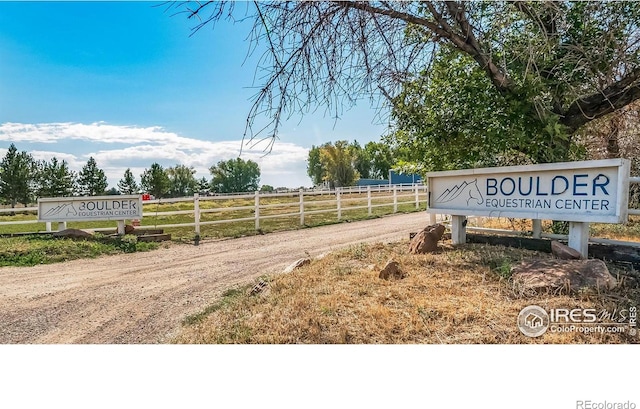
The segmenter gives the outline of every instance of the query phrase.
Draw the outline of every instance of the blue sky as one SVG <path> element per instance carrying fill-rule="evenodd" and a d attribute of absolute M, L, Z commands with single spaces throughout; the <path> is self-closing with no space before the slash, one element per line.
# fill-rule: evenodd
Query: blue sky
<path fill-rule="evenodd" d="M 180 163 L 195 167 L 198 176 L 209 176 L 207 168 L 219 161 L 237 157 L 240 151 L 246 117 L 251 105 L 257 55 L 247 58 L 250 21 L 240 23 L 220 22 L 215 28 L 207 27 L 190 36 L 194 22 L 165 9 L 161 2 L 0 2 L 0 156 L 13 141 L 19 149 L 29 151 L 38 159 L 49 159 L 53 156 L 67 160 L 74 170 L 79 170 L 90 156 L 94 156 L 109 178 L 110 185 L 114 186 L 129 166 L 137 176 L 154 161 L 168 167 Z M 316 114 L 293 118 L 281 127 L 278 140 L 271 153 L 265 156 L 261 146 L 243 150 L 242 158 L 256 160 L 262 168 L 262 184 L 294 187 L 312 184 L 306 175 L 306 156 L 311 145 L 343 139 L 365 142 L 378 139 L 387 129 L 375 119 L 376 113 L 366 100 L 336 120 L 324 116 L 322 106 Z M 235 8 L 241 11 L 251 3 L 244 3 Z"/>

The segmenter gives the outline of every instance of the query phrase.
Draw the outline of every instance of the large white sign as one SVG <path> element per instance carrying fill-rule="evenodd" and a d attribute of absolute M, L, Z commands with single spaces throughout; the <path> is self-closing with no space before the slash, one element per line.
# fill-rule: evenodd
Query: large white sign
<path fill-rule="evenodd" d="M 113 195 L 111 196 L 77 197 L 43 198 L 38 199 L 38 220 L 48 222 L 75 221 L 108 220 L 142 219 L 142 197 L 139 195 Z"/>
<path fill-rule="evenodd" d="M 627 159 L 610 159 L 593 161 L 556 163 L 536 165 L 473 169 L 457 171 L 434 172 L 427 174 L 429 206 L 427 212 L 440 214 L 547 219 L 581 222 L 596 222 L 617 223 L 626 222 L 628 209 L 628 181 L 630 165 Z"/>

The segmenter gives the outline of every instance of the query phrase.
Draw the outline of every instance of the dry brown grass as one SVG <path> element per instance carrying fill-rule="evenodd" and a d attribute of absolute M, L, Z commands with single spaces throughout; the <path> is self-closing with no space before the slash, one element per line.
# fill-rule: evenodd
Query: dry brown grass
<path fill-rule="evenodd" d="M 547 308 L 622 308 L 636 303 L 640 295 L 637 289 L 626 286 L 607 294 L 586 293 L 572 296 L 559 294 L 525 295 L 515 290 L 507 276 L 511 265 L 524 259 L 549 256 L 529 251 L 491 246 L 471 245 L 455 248 L 445 245 L 438 254 L 407 255 L 408 241 L 391 244 L 358 245 L 329 255 L 289 274 L 276 275 L 265 279 L 269 281 L 269 292 L 256 296 L 248 296 L 246 288 L 230 291 L 222 301 L 201 314 L 189 319 L 176 343 L 365 343 L 369 344 L 442 343 L 449 344 L 488 343 L 628 343 L 634 341 L 625 335 L 615 334 L 547 333 L 539 338 L 528 338 L 521 334 L 516 325 L 517 315 L 523 307 L 534 304 Z M 400 263 L 409 276 L 401 281 L 387 281 L 377 278 L 380 270 L 391 257 Z"/>
<path fill-rule="evenodd" d="M 614 224 L 590 223 L 590 233 L 592 237 L 609 239 L 627 241 L 640 241 L 640 216 L 629 216 L 627 223 L 623 224 Z M 499 229 L 508 229 L 517 231 L 532 232 L 532 223 L 530 219 L 498 218 L 479 217 L 470 219 L 470 226 Z M 551 225 L 553 223 L 549 220 L 543 220 L 542 225 L 544 232 L 552 233 Z"/>

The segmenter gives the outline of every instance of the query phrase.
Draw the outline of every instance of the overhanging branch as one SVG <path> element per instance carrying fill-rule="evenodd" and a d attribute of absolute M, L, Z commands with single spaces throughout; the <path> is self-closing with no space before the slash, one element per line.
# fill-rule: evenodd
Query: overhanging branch
<path fill-rule="evenodd" d="M 596 119 L 613 112 L 640 98 L 640 69 L 636 69 L 624 78 L 604 89 L 603 91 L 581 99 L 577 100 L 565 111 L 561 122 L 573 131 L 577 130 L 581 126 L 592 120 Z"/>

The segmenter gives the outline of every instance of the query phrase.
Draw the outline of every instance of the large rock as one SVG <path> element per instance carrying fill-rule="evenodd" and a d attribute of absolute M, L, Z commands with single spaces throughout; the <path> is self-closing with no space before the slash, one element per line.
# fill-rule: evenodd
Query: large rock
<path fill-rule="evenodd" d="M 612 289 L 617 285 L 616 280 L 610 273 L 605 263 L 601 260 L 594 259 L 588 260 L 554 260 L 546 259 L 542 260 L 525 261 L 512 269 L 512 278 L 517 287 L 524 289 L 531 289 L 537 291 L 554 291 L 563 289 L 573 291 L 584 289 Z"/>
<path fill-rule="evenodd" d="M 390 260 L 381 271 L 379 275 L 379 278 L 387 280 L 397 280 L 402 279 L 406 277 L 406 273 L 401 269 L 399 263 L 393 260 Z"/>
<path fill-rule="evenodd" d="M 413 237 L 410 243 L 409 252 L 413 254 L 423 254 L 429 252 L 433 252 L 437 250 L 437 244 L 444 234 L 445 226 L 441 224 L 435 224 L 428 226 Z"/>
<path fill-rule="evenodd" d="M 580 252 L 572 248 L 557 241 L 552 241 L 551 246 L 552 254 L 556 257 L 560 259 L 567 260 L 578 260 L 582 258 Z"/>
<path fill-rule="evenodd" d="M 87 239 L 93 237 L 93 234 L 84 230 L 77 229 L 73 229 L 69 228 L 64 230 L 53 233 L 53 237 L 63 238 L 82 239 Z"/>

